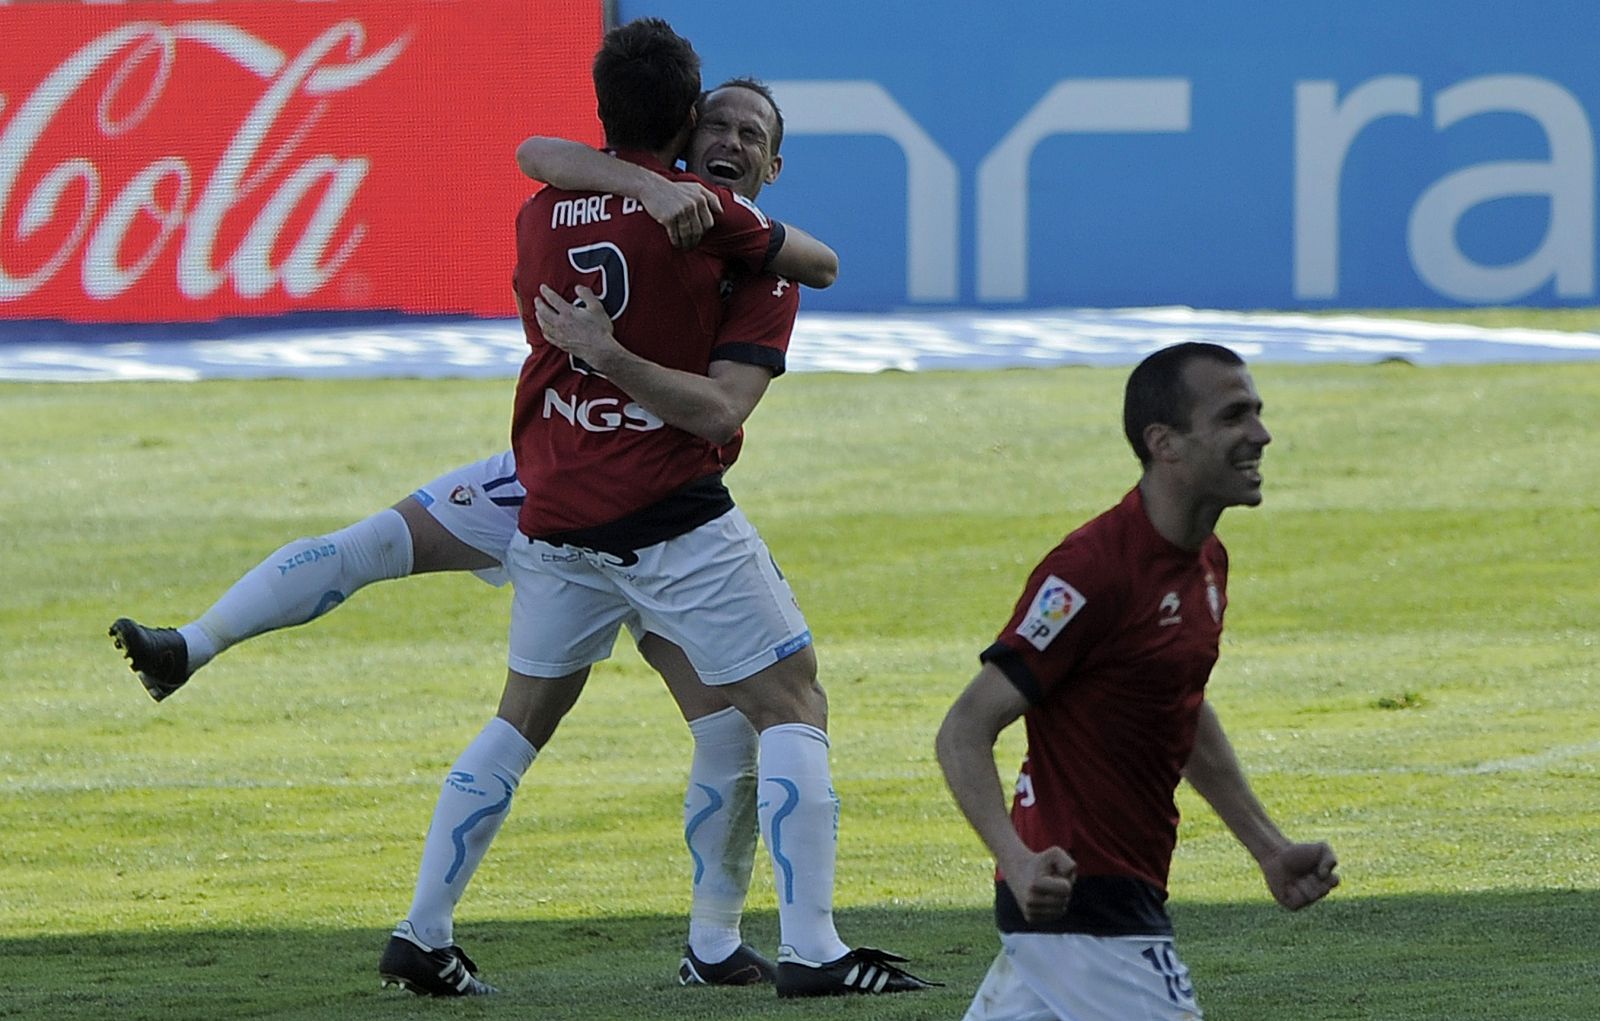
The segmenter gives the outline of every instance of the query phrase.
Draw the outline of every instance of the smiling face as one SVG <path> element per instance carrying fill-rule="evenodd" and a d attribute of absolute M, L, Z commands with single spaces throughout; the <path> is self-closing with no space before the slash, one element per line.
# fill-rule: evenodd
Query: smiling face
<path fill-rule="evenodd" d="M 750 88 L 729 85 L 710 93 L 703 103 L 685 157 L 687 170 L 706 180 L 721 184 L 749 199 L 754 199 L 765 185 L 773 182 L 781 169 L 782 157 L 773 151 L 777 128 L 777 114 L 765 98 Z"/>
<path fill-rule="evenodd" d="M 1207 359 L 1192 359 L 1183 366 L 1182 381 L 1192 401 L 1187 430 L 1162 425 L 1167 434 L 1159 438 L 1161 457 L 1180 473 L 1192 501 L 1219 509 L 1230 506 L 1254 506 L 1262 503 L 1262 451 L 1273 439 L 1261 420 L 1263 403 L 1246 368 L 1234 366 Z"/>

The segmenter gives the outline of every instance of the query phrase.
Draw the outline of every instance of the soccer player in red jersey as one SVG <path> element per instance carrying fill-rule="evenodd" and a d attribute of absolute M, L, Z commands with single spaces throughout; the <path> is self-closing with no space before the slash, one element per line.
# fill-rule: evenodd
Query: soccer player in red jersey
<path fill-rule="evenodd" d="M 510 450 L 446 472 L 387 510 L 332 533 L 289 542 L 244 576 L 200 618 L 180 628 L 149 628 L 123 617 L 111 631 L 154 700 L 163 701 L 222 651 L 260 634 L 317 620 L 375 581 L 442 571 L 471 571 L 493 586 L 507 582 L 504 560 L 524 497 Z M 695 740 L 683 812 L 693 877 L 688 940 L 677 974 L 683 984 L 743 984 L 774 981 L 775 966 L 740 938 L 740 922 L 757 840 L 755 798 L 757 735 L 746 719 L 712 688 L 702 685 L 682 651 L 661 637 L 635 631 L 641 654 L 664 678 Z M 714 179 L 752 200 L 779 175 L 782 119 L 764 86 L 750 79 L 733 79 L 708 95 L 689 148 L 689 165 L 702 180 Z M 790 280 L 770 274 L 725 281 L 724 312 L 712 358 L 764 365 L 773 377 L 781 374 L 799 303 L 798 290 Z M 648 172 L 620 189 L 644 203 L 678 246 L 691 246 L 710 223 L 712 193 L 701 187 L 631 192 L 666 180 Z M 627 166 L 584 145 L 557 139 L 530 139 L 528 173 L 537 179 L 557 175 L 577 186 Z M 771 152 L 757 147 L 730 154 L 715 140 L 727 130 L 749 131 L 748 92 L 757 97 L 756 121 L 771 128 Z M 423 992 L 455 987 L 426 973 L 412 985 Z M 807 282 L 826 287 L 837 268 L 826 264 Z M 737 460 L 738 440 L 720 450 L 725 467 Z M 436 952 L 438 968 L 451 968 L 452 953 Z M 419 960 L 434 950 L 419 948 Z"/>
<path fill-rule="evenodd" d="M 771 368 L 718 345 L 721 280 L 731 273 L 789 272 L 802 278 L 832 254 L 805 235 L 769 221 L 753 204 L 714 184 L 707 203 L 719 211 L 693 250 L 679 250 L 625 193 L 545 189 L 518 214 L 516 290 L 531 350 L 519 380 L 512 423 L 517 474 L 528 493 L 505 561 L 514 585 L 508 676 L 498 713 L 463 755 L 442 792 L 419 869 L 418 900 L 430 906 L 401 925 L 384 956 L 407 943 L 445 953 L 457 994 L 489 991 L 452 939 L 450 913 L 502 821 L 517 785 L 625 624 L 663 636 L 682 649 L 705 684 L 715 686 L 759 733 L 758 817 L 776 871 L 782 939 L 775 982 L 781 997 L 925 988 L 882 951 L 845 946 L 833 926 L 832 897 L 838 803 L 828 774 L 826 707 L 804 618 L 774 561 L 721 482 L 725 452 L 771 380 Z M 609 32 L 595 63 L 595 87 L 608 144 L 617 158 L 691 191 L 704 186 L 668 168 L 689 134 L 699 85 L 697 56 L 665 23 L 648 18 Z M 743 145 L 770 146 L 777 140 L 731 133 L 708 143 L 707 164 L 739 170 Z M 760 111 L 768 133 L 766 101 L 747 88 L 728 96 Z"/>
<path fill-rule="evenodd" d="M 1282 834 L 1254 795 L 1204 690 L 1218 651 L 1226 605 L 1227 553 L 1213 529 L 1224 508 L 1261 503 L 1261 454 L 1272 438 L 1261 421 L 1262 402 L 1240 357 L 1218 345 L 1188 342 L 1155 352 L 1134 369 L 1126 385 L 1124 430 L 1144 470 L 1123 502 L 1071 533 L 1035 568 L 1007 625 L 980 657 L 983 667 L 948 712 L 937 736 L 936 752 L 954 800 L 996 859 L 996 916 L 1003 946 L 966 1015 L 968 1021 L 1124 1021 L 1128 1018 L 1195 1019 L 1201 1016 L 1187 972 L 1177 956 L 1164 901 L 1179 818 L 1173 795 L 1180 778 L 1187 779 L 1255 858 L 1275 899 L 1293 911 L 1319 900 L 1338 884 L 1335 855 L 1326 843 L 1295 843 Z M 998 734 L 1021 717 L 1028 747 L 1009 813 L 992 755 Z"/>

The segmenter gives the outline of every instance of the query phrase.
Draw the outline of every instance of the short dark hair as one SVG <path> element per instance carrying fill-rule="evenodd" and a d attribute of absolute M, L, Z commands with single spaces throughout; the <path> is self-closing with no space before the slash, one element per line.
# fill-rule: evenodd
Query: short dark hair
<path fill-rule="evenodd" d="M 756 93 L 765 100 L 773 112 L 774 118 L 774 130 L 769 157 L 779 154 L 784 133 L 784 122 L 782 113 L 768 85 L 755 77 L 747 76 L 739 76 L 725 80 L 702 95 L 702 103 L 713 93 L 730 88 L 742 88 Z"/>
<path fill-rule="evenodd" d="M 1141 361 L 1129 376 L 1126 386 L 1123 412 L 1124 432 L 1141 464 L 1148 467 L 1153 459 L 1144 438 L 1144 431 L 1150 424 L 1165 424 L 1186 432 L 1189 428 L 1195 398 L 1183 381 L 1183 371 L 1189 362 L 1203 359 L 1231 366 L 1244 366 L 1244 360 L 1230 349 L 1216 344 L 1203 342 L 1185 342 L 1158 350 Z"/>
<path fill-rule="evenodd" d="M 594 60 L 592 73 L 599 115 L 609 146 L 657 152 L 670 144 L 686 121 L 701 91 L 700 59 L 690 42 L 677 34 L 666 21 L 658 18 L 640 18 L 608 31 Z"/>

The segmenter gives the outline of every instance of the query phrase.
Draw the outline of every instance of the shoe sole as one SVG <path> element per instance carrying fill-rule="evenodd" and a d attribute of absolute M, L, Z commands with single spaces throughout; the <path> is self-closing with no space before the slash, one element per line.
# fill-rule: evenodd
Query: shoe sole
<path fill-rule="evenodd" d="M 707 977 L 686 958 L 680 962 L 677 978 L 679 985 L 686 987 L 714 987 L 718 986 L 739 987 L 766 985 L 773 985 L 775 980 L 764 975 L 753 966 L 747 966 L 736 974 L 740 976 L 749 975 L 753 976 L 735 981 Z"/>
<path fill-rule="evenodd" d="M 380 988 L 386 989 L 392 986 L 397 987 L 416 996 L 440 999 L 454 999 L 475 996 L 491 996 L 497 994 L 499 990 L 495 987 L 488 987 L 486 991 L 466 993 L 437 993 L 429 990 L 402 976 L 380 973 Z"/>
<path fill-rule="evenodd" d="M 697 962 L 687 954 L 681 958 L 677 974 L 678 983 L 682 986 L 733 986 L 774 985 L 776 978 L 776 967 L 764 959 L 747 944 L 743 944 L 734 955 L 744 955 L 743 963 L 719 976 L 713 970 L 723 968 L 727 962 L 716 965 L 705 965 Z"/>
<path fill-rule="evenodd" d="M 109 627 L 108 634 L 114 641 L 115 648 L 123 653 L 125 659 L 129 662 L 129 666 L 152 699 L 159 703 L 176 691 L 182 685 L 168 687 L 166 683 L 151 679 L 134 665 L 132 652 L 126 640 L 121 619 Z"/>
<path fill-rule="evenodd" d="M 435 992 L 420 985 L 410 978 L 394 973 L 379 971 L 380 988 L 385 989 L 394 986 L 417 996 L 442 999 L 453 999 L 471 996 L 488 996 L 498 994 L 498 988 L 482 983 L 486 988 L 483 992 L 464 993 L 454 992 L 445 993 Z"/>

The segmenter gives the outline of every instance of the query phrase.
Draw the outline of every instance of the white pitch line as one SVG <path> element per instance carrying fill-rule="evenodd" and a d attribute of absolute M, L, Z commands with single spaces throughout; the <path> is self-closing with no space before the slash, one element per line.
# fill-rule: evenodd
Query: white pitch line
<path fill-rule="evenodd" d="M 1424 763 L 1367 767 L 1283 767 L 1257 762 L 1247 764 L 1252 775 L 1272 775 L 1305 777 L 1438 776 L 1467 776 L 1533 772 L 1568 763 L 1577 762 L 1589 756 L 1600 757 L 1600 740 L 1579 744 L 1558 746 L 1533 754 L 1494 760 L 1471 765 L 1448 766 Z M 1600 773 L 1600 762 L 1590 764 Z"/>
<path fill-rule="evenodd" d="M 1489 761 L 1473 767 L 1464 767 L 1451 771 L 1458 775 L 1488 774 L 1507 772 L 1522 772 L 1546 768 L 1558 764 L 1600 753 L 1600 740 L 1580 744 L 1555 747 L 1536 754 Z"/>

